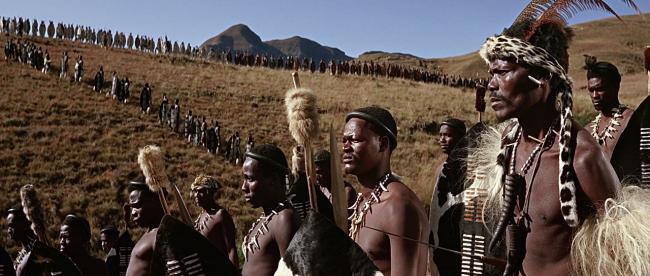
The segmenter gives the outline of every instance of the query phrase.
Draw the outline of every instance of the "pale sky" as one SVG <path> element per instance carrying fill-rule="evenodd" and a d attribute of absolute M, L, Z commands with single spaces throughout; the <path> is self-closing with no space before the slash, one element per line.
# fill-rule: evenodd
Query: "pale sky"
<path fill-rule="evenodd" d="M 260 1 L 244 0 L 218 1 L 214 0 L 110 0 L 21 0 L 17 1 L 2 1 L 0 16 L 11 17 L 17 16 L 90 26 L 96 29 L 103 28 L 157 37 L 166 35 L 173 40 L 183 41 L 197 45 L 237 23 L 246 24 L 264 40 L 282 39 L 297 35 L 314 40 L 324 45 L 339 48 L 348 55 L 355 57 L 364 52 L 373 50 L 407 53 L 426 58 L 461 55 L 477 50 L 486 37 L 500 32 L 509 25 L 528 2 L 521 0 L 419 0 L 415 1 L 357 0 L 331 0 L 327 1 L 297 0 Z M 601 11 L 587 11 L 580 13 L 569 21 L 573 24 L 611 16 Z M 621 15 L 633 14 L 633 10 L 620 1 L 606 1 Z M 650 0 L 636 0 L 637 4 L 643 12 L 650 12 Z"/>

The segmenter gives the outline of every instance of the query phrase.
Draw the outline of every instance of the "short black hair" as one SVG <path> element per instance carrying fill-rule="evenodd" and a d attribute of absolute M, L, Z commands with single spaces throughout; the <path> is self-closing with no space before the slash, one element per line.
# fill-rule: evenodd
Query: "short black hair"
<path fill-rule="evenodd" d="M 466 132 L 466 128 L 465 123 L 461 120 L 454 118 L 447 118 L 441 122 L 440 126 L 446 125 L 452 128 L 457 131 L 457 132 L 460 136 L 464 136 Z"/>
<path fill-rule="evenodd" d="M 111 225 L 109 225 L 101 230 L 100 233 L 100 234 L 104 234 L 108 236 L 114 237 L 118 237 L 119 235 L 119 231 L 115 226 Z"/>
<path fill-rule="evenodd" d="M 16 222 L 20 222 L 29 224 L 30 222 L 23 210 L 22 206 L 16 206 L 7 210 L 7 216 L 11 214 L 12 215 L 13 215 Z"/>
<path fill-rule="evenodd" d="M 66 225 L 72 228 L 74 228 L 80 230 L 80 231 L 83 236 L 82 236 L 85 241 L 89 241 L 91 237 L 91 233 L 90 226 L 89 222 L 84 218 L 73 214 L 68 214 L 65 218 L 62 223 L 62 225 Z"/>
<path fill-rule="evenodd" d="M 129 182 L 128 185 L 128 192 L 130 193 L 134 191 L 140 191 L 140 197 L 143 198 L 149 198 L 158 199 L 157 195 L 153 192 L 145 182 L 144 177 L 140 178 L 138 178 Z"/>
<path fill-rule="evenodd" d="M 390 149 L 393 150 L 397 147 L 397 127 L 396 122 L 391 113 L 387 110 L 381 107 L 375 105 L 371 106 L 359 108 L 347 114 L 345 120 L 347 122 L 353 118 L 360 118 L 370 123 L 369 128 L 374 132 L 382 136 L 387 136 L 390 141 Z"/>
<path fill-rule="evenodd" d="M 314 156 L 314 162 L 317 163 L 321 163 L 329 165 L 330 159 L 331 159 L 331 155 L 329 151 L 325 150 L 319 150 Z"/>
<path fill-rule="evenodd" d="M 278 147 L 272 144 L 262 144 L 256 146 L 249 151 L 245 155 L 250 158 L 254 159 L 258 161 L 258 167 L 263 175 L 286 175 L 289 171 L 288 167 L 288 163 L 285 155 L 282 150 Z"/>
<path fill-rule="evenodd" d="M 601 78 L 602 80 L 607 82 L 607 85 L 613 85 L 613 87 L 620 87 L 621 76 L 616 66 L 608 62 L 602 61 L 588 64 L 585 67 L 587 71 L 587 79 L 596 78 Z"/>

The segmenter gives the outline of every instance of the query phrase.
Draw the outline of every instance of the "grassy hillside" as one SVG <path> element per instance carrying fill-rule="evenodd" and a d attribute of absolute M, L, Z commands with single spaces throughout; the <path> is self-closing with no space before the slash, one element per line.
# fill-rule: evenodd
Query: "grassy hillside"
<path fill-rule="evenodd" d="M 245 137 L 252 133 L 257 143 L 276 143 L 289 155 L 292 140 L 288 132 L 283 102 L 284 94 L 291 85 L 290 71 L 243 67 L 189 60 L 185 58 L 156 56 L 124 50 L 110 50 L 70 42 L 35 39 L 37 44 L 49 50 L 54 65 L 58 66 L 62 51 L 69 50 L 71 59 L 81 53 L 86 61 L 86 80 L 92 77 L 101 64 L 108 77 L 115 69 L 120 77 L 126 74 L 132 80 L 131 101 L 127 104 L 121 104 L 92 91 L 88 84 L 76 85 L 17 63 L 0 62 L 0 191 L 0 206 L 3 210 L 19 202 L 18 189 L 25 184 L 35 184 L 40 191 L 47 214 L 50 237 L 56 237 L 60 222 L 66 213 L 74 212 L 90 218 L 96 238 L 99 228 L 110 222 L 118 224 L 127 181 L 138 176 L 137 149 L 148 144 L 159 144 L 166 153 L 169 177 L 183 189 L 185 197 L 189 202 L 189 185 L 200 172 L 217 176 L 225 185 L 221 202 L 234 216 L 240 240 L 260 211 L 251 209 L 245 202 L 241 190 L 241 169 L 184 142 L 158 125 L 156 115 L 142 115 L 134 102 L 145 82 L 153 86 L 154 107 L 158 105 L 164 92 L 170 99 L 179 98 L 183 115 L 190 109 L 197 115 L 220 120 L 223 139 L 237 130 Z M 422 130 L 425 124 L 439 121 L 448 116 L 458 117 L 472 124 L 476 117 L 473 106 L 474 94 L 443 86 L 400 80 L 375 79 L 357 76 L 338 76 L 301 73 L 302 86 L 314 89 L 319 97 L 323 128 L 333 123 L 337 133 L 342 133 L 344 115 L 354 108 L 374 104 L 389 108 L 396 118 L 399 128 L 398 147 L 393 155 L 393 168 L 427 205 L 431 194 L 435 167 L 443 158 L 436 137 Z M 622 97 L 624 102 L 635 105 L 645 94 L 646 77 L 630 62 L 630 70 L 624 69 Z M 594 113 L 585 95 L 576 87 L 577 95 L 574 113 L 582 123 L 593 118 Z M 591 53 L 606 59 L 608 50 L 612 57 L 618 55 L 611 46 L 592 43 Z M 593 35 L 578 29 L 576 40 L 612 37 L 610 33 L 593 31 Z M 620 56 L 635 53 L 643 38 L 634 36 Z M 579 56 L 572 59 L 572 66 L 578 65 Z M 324 148 L 325 134 L 317 145 Z M 197 208 L 191 203 L 191 213 L 198 214 Z M 7 235 L 1 235 L 0 242 L 7 243 Z M 589 43 L 585 42 L 573 48 L 588 47 Z M 487 118 L 492 121 L 494 115 L 488 111 Z M 0 228 L 5 229 L 4 220 L 0 221 Z M 4 45 L 7 38 L 2 36 L 0 42 Z"/>
<path fill-rule="evenodd" d="M 159 126 L 155 115 L 141 115 L 134 101 L 145 82 L 151 83 L 156 106 L 165 92 L 171 99 L 179 97 L 183 114 L 191 107 L 194 114 L 218 119 L 223 126 L 222 135 L 226 136 L 237 130 L 245 137 L 252 132 L 257 142 L 277 143 L 288 155 L 292 142 L 287 126 L 283 102 L 284 94 L 291 85 L 290 72 L 191 61 L 185 58 L 161 57 L 121 50 L 110 50 L 64 41 L 34 40 L 49 51 L 56 65 L 63 50 L 69 50 L 72 58 L 82 54 L 86 60 L 87 78 L 93 75 L 102 64 L 107 76 L 115 69 L 120 76 L 127 74 L 133 84 L 131 102 L 125 106 L 92 91 L 88 84 L 76 85 L 39 72 L 23 64 L 0 62 L 0 105 L 4 107 L 0 112 L 0 190 L 4 196 L 0 198 L 0 207 L 5 209 L 19 202 L 18 187 L 32 182 L 40 189 L 47 212 L 50 235 L 55 236 L 60 222 L 66 213 L 75 212 L 90 217 L 96 235 L 99 228 L 109 222 L 117 222 L 126 195 L 124 189 L 127 181 L 137 176 L 139 171 L 136 161 L 138 148 L 151 143 L 160 145 L 166 151 L 169 177 L 186 191 L 196 175 L 202 172 L 216 175 L 226 186 L 222 200 L 236 220 L 240 239 L 260 212 L 247 206 L 240 191 L 241 177 L 240 168 L 185 143 Z M 339 134 L 342 130 L 344 115 L 355 108 L 372 104 L 388 107 L 395 114 L 400 127 L 399 146 L 394 155 L 394 171 L 406 177 L 406 181 L 424 200 L 430 196 L 434 165 L 442 157 L 433 136 L 417 129 L 426 122 L 438 121 L 450 114 L 469 120 L 474 119 L 472 100 L 473 96 L 454 89 L 399 80 L 392 81 L 353 76 L 335 77 L 307 73 L 300 76 L 303 86 L 312 88 L 318 93 L 324 126 L 331 121 Z M 324 146 L 324 134 L 318 146 Z M 192 206 L 193 213 L 197 214 L 197 209 Z"/>

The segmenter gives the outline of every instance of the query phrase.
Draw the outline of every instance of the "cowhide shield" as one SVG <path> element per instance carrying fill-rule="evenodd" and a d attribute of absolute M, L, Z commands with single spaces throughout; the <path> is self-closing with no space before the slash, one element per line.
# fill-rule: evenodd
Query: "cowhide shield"
<path fill-rule="evenodd" d="M 650 188 L 650 96 L 648 96 L 637 108 L 633 114 L 626 128 L 621 135 L 612 155 L 611 162 L 619 178 L 629 180 L 625 182 L 635 184 L 639 182 L 643 188 Z"/>
<path fill-rule="evenodd" d="M 362 249 L 331 221 L 321 214 L 310 210 L 307 215 L 300 228 L 294 236 L 283 258 L 288 268 L 296 275 L 310 276 L 329 275 L 338 275 L 342 276 L 353 275 L 357 276 L 374 275 L 378 270 Z"/>
<path fill-rule="evenodd" d="M 0 247 L 0 276 L 14 276 L 16 275 L 11 258 L 8 253 L 7 253 L 3 247 Z"/>
<path fill-rule="evenodd" d="M 135 244 L 132 239 L 130 234 L 127 230 L 122 233 L 118 239 L 116 246 L 117 250 L 116 251 L 116 258 L 117 262 L 110 262 L 110 265 L 116 266 L 117 270 L 120 276 L 126 275 L 126 272 L 129 264 L 131 253 Z M 108 259 L 106 264 L 109 265 Z"/>
<path fill-rule="evenodd" d="M 461 246 L 460 251 L 466 254 L 478 256 L 488 255 L 486 250 L 487 244 L 492 238 L 491 234 L 485 226 L 482 215 L 482 211 L 487 195 L 487 190 L 482 188 L 470 187 L 466 187 L 463 192 L 463 214 L 460 222 L 460 234 Z M 460 275 L 464 276 L 469 275 L 500 275 L 503 273 L 495 268 L 486 265 L 479 260 L 474 259 L 467 256 L 461 256 L 461 264 Z M 469 129 L 465 137 L 467 147 L 469 151 L 478 146 L 477 142 L 481 133 L 487 129 L 486 125 L 482 123 L 478 123 Z M 467 179 L 466 183 L 470 183 L 475 178 L 481 179 L 486 177 L 486 173 L 477 169 L 477 160 L 472 160 L 470 157 L 467 161 Z M 501 247 L 497 252 L 502 252 Z M 495 254 L 499 256 L 502 254 Z"/>
<path fill-rule="evenodd" d="M 176 275 L 180 276 L 201 275 L 210 275 L 231 276 L 240 275 L 238 271 L 225 255 L 225 254 L 211 244 L 206 238 L 189 226 L 170 216 L 165 216 L 162 220 L 157 233 L 153 265 L 151 275 Z"/>
<path fill-rule="evenodd" d="M 27 261 L 36 264 L 50 272 L 50 275 L 81 276 L 82 275 L 77 266 L 66 256 L 59 251 L 40 242 L 36 241 L 32 251 L 29 253 Z"/>

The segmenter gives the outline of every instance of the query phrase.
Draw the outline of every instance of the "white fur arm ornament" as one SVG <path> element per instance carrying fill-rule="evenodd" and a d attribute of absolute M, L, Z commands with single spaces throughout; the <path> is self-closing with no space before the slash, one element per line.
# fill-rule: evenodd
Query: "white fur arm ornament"
<path fill-rule="evenodd" d="M 274 276 L 300 276 L 302 275 L 295 274 L 289 269 L 283 259 L 281 258 L 278 264 L 278 267 L 275 273 L 274 272 Z M 372 276 L 382 276 L 384 275 L 380 272 L 378 271 Z"/>
<path fill-rule="evenodd" d="M 605 201 L 603 212 L 586 219 L 575 234 L 571 249 L 571 256 L 574 275 L 581 276 L 621 276 L 625 275 L 634 276 L 650 275 L 650 190 L 640 188 L 636 186 L 625 186 L 619 193 L 616 198 L 610 198 Z"/>

